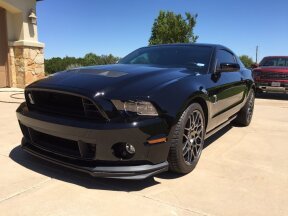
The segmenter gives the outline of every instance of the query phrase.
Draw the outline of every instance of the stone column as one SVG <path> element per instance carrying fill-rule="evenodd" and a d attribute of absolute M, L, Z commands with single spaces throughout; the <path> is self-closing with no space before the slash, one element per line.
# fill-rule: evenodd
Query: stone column
<path fill-rule="evenodd" d="M 43 47 L 23 46 L 10 46 L 9 53 L 10 60 L 9 60 L 11 75 L 12 86 L 15 87 L 23 88 L 29 84 L 44 77 L 45 77 L 44 66 L 44 58 Z"/>

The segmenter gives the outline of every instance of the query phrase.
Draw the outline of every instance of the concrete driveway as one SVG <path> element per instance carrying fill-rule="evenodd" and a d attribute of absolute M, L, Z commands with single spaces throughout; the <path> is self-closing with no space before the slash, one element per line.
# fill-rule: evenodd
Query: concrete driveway
<path fill-rule="evenodd" d="M 246 128 L 228 126 L 208 140 L 197 168 L 191 174 L 184 176 L 176 176 L 172 174 L 166 173 L 145 181 L 130 181 L 103 179 L 94 179 L 87 175 L 81 174 L 40 160 L 23 152 L 20 148 L 21 135 L 15 115 L 15 110 L 24 97 L 18 89 L 0 89 L 0 211 L 0 215 L 110 215 L 230 215 L 266 215 L 287 216 L 288 214 L 288 95 L 266 95 L 257 99 L 252 125 Z"/>

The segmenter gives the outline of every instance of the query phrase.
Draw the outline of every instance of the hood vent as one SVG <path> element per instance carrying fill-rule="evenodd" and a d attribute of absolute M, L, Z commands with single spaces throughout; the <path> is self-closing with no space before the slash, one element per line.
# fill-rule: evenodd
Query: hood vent
<path fill-rule="evenodd" d="M 104 70 L 87 69 L 76 69 L 78 70 L 74 70 L 74 72 L 82 73 L 93 74 L 97 75 L 102 76 L 113 78 L 121 77 L 122 76 L 127 75 L 127 73 L 123 72 L 116 71 Z"/>

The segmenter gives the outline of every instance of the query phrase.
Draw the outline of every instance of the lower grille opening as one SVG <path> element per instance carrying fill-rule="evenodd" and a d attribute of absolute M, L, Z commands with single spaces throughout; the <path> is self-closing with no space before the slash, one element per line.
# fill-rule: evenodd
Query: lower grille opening
<path fill-rule="evenodd" d="M 53 152 L 76 157 L 81 157 L 80 150 L 79 152 L 78 142 L 53 136 L 36 131 L 32 129 L 29 129 L 31 138 L 33 143 L 34 144 L 47 150 L 49 150 Z"/>
<path fill-rule="evenodd" d="M 29 129 L 30 137 L 32 141 L 32 144 L 47 151 L 64 156 L 69 156 L 67 157 L 86 159 L 92 159 L 95 157 L 96 149 L 96 145 L 81 142 L 81 146 L 79 142 L 54 136 L 39 132 L 30 128 Z M 85 149 L 85 152 L 82 150 Z"/>
<path fill-rule="evenodd" d="M 22 132 L 22 133 L 25 138 L 26 139 L 30 141 L 31 141 L 30 135 L 28 127 L 27 127 L 20 123 L 22 122 L 18 121 L 20 126 L 20 128 Z"/>

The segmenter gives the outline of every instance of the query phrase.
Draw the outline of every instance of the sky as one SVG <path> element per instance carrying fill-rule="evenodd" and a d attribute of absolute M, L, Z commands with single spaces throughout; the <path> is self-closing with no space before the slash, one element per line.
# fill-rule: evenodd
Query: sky
<path fill-rule="evenodd" d="M 270 55 L 288 55 L 288 0 L 282 0 L 273 1 L 263 0 L 243 0 L 239 1 L 227 0 L 108 0 L 45 0 L 37 3 L 38 29 L 39 41 L 45 43 L 45 58 L 70 56 L 81 57 L 90 52 L 92 52 L 98 55 L 112 54 L 119 57 L 123 57 L 132 51 L 140 47 L 147 46 L 151 33 L 152 25 L 160 10 L 167 10 L 183 14 L 187 12 L 194 14 L 198 14 L 197 23 L 194 29 L 194 33 L 199 36 L 198 43 L 213 43 L 225 45 L 231 49 L 238 55 L 247 55 L 251 57 L 255 60 L 256 46 L 259 45 L 259 57 L 258 61 L 265 56 Z"/>

